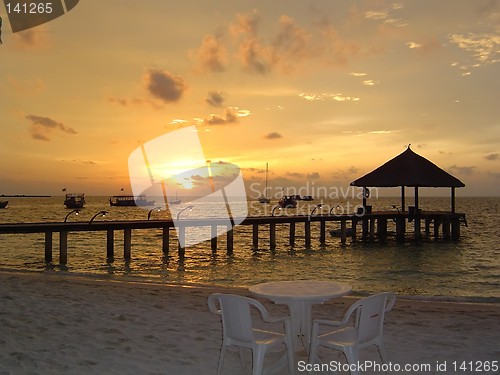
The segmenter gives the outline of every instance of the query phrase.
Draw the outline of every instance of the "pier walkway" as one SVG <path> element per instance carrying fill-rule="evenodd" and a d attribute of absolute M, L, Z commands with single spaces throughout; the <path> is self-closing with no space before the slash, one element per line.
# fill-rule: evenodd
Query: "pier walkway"
<path fill-rule="evenodd" d="M 124 231 L 123 248 L 125 260 L 131 260 L 132 231 L 138 229 L 162 229 L 162 252 L 168 255 L 170 248 L 170 229 L 177 229 L 178 236 L 185 236 L 186 227 L 210 227 L 212 235 L 210 242 L 211 251 L 216 253 L 218 246 L 217 228 L 226 226 L 226 244 L 228 254 L 232 254 L 234 249 L 234 232 L 241 226 L 252 226 L 252 247 L 258 250 L 259 242 L 259 232 L 264 226 L 268 233 L 270 250 L 276 250 L 276 225 L 289 225 L 289 244 L 294 247 L 296 239 L 296 225 L 304 225 L 305 248 L 311 248 L 311 225 L 319 225 L 319 243 L 325 244 L 328 229 L 331 235 L 339 238 L 343 244 L 350 238 L 364 241 L 383 240 L 389 235 L 388 224 L 395 225 L 395 236 L 397 241 L 420 240 L 423 235 L 436 239 L 451 240 L 459 240 L 461 223 L 466 224 L 465 214 L 439 211 L 420 211 L 416 213 L 388 211 L 378 211 L 361 215 L 357 214 L 327 215 L 320 214 L 312 216 L 304 215 L 248 217 L 235 227 L 227 225 L 227 219 L 212 218 L 202 219 L 185 219 L 176 222 L 181 224 L 176 228 L 173 220 L 100 221 L 86 222 L 61 222 L 0 224 L 0 234 L 39 233 L 45 235 L 45 260 L 48 264 L 53 261 L 53 233 L 59 233 L 59 263 L 64 266 L 67 262 L 68 232 L 107 231 L 106 256 L 109 261 L 114 260 L 114 231 Z M 184 257 L 185 249 L 178 245 L 178 255 Z M 335 225 L 338 229 L 327 228 L 328 224 Z M 410 235 L 413 226 L 413 236 Z"/>

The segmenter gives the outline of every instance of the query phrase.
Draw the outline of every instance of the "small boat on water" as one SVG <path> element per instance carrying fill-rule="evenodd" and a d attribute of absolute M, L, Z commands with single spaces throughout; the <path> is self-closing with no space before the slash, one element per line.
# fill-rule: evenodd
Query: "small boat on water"
<path fill-rule="evenodd" d="M 282 208 L 296 208 L 297 204 L 297 200 L 295 196 L 293 195 L 291 196 L 284 196 L 278 201 L 278 205 Z"/>
<path fill-rule="evenodd" d="M 266 204 L 270 203 L 270 199 L 264 196 L 262 196 L 258 198 L 259 203 Z"/>
<path fill-rule="evenodd" d="M 153 200 L 147 200 L 146 196 L 144 195 L 132 196 L 134 195 L 116 195 L 118 196 L 113 196 L 109 198 L 110 206 L 129 207 L 140 206 L 150 206 L 154 205 L 155 201 Z"/>
<path fill-rule="evenodd" d="M 312 201 L 315 199 L 310 195 L 305 195 L 301 197 L 301 200 L 306 201 Z"/>
<path fill-rule="evenodd" d="M 2 208 L 6 208 L 7 204 L 8 206 L 8 201 L 0 201 L 0 209 Z"/>
<path fill-rule="evenodd" d="M 175 199 L 172 199 L 167 202 L 170 204 L 174 204 L 174 205 L 182 203 L 182 202 L 179 198 L 178 200 L 177 191 L 176 194 Z"/>
<path fill-rule="evenodd" d="M 64 204 L 67 208 L 72 209 L 74 209 L 83 208 L 85 204 L 85 198 L 83 193 L 67 193 L 65 197 Z"/>

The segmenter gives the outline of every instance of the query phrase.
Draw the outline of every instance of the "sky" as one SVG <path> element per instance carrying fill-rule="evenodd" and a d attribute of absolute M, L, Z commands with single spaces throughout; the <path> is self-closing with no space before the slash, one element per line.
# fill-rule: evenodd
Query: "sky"
<path fill-rule="evenodd" d="M 403 152 L 407 146 L 464 182 L 467 187 L 457 190 L 457 196 L 497 196 L 500 192 L 500 114 L 498 97 L 499 85 L 500 1 L 484 0 L 353 1 L 309 0 L 240 1 L 84 0 L 63 16 L 36 27 L 13 34 L 4 7 L 0 6 L 3 23 L 0 51 L 0 117 L 1 137 L 0 160 L 0 194 L 62 194 L 62 189 L 94 195 L 111 195 L 131 191 L 127 158 L 148 141 L 193 125 L 206 160 L 239 166 L 250 196 L 259 193 L 269 163 L 268 184 L 274 188 L 318 186 L 347 188 L 349 183 Z M 448 189 L 424 189 L 422 194 L 447 194 Z M 164 153 L 172 158 L 166 143 Z"/>

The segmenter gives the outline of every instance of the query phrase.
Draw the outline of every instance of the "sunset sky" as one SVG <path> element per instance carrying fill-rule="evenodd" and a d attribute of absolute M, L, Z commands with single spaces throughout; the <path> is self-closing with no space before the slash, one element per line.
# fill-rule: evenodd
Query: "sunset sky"
<path fill-rule="evenodd" d="M 0 9 L 4 24 L 0 49 L 0 122 L 1 130 L 0 166 L 0 194 L 62 194 L 62 188 L 91 195 L 111 195 L 130 190 L 128 156 L 143 143 L 183 127 L 195 125 L 206 159 L 231 163 L 240 167 L 247 186 L 264 178 L 265 162 L 269 162 L 271 186 L 344 186 L 404 151 L 408 146 L 467 184 L 457 195 L 500 195 L 500 113 L 499 88 L 500 0 L 389 1 L 285 0 L 247 1 L 83 0 L 67 14 L 43 25 L 13 34 L 3 4 Z"/>

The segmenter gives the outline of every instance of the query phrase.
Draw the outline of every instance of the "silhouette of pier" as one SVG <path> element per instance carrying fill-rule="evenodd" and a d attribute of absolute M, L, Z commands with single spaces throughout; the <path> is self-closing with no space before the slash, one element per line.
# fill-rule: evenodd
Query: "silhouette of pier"
<path fill-rule="evenodd" d="M 13 224 L 0 224 L 0 234 L 37 233 L 44 234 L 45 262 L 49 263 L 53 262 L 54 233 L 59 233 L 59 264 L 66 265 L 68 260 L 68 242 L 71 233 L 106 231 L 106 259 L 111 262 L 115 259 L 115 232 L 123 230 L 123 256 L 126 261 L 132 258 L 132 235 L 134 230 L 162 230 L 162 252 L 168 256 L 173 241 L 171 231 L 177 229 L 177 250 L 179 257 L 184 258 L 186 248 L 180 246 L 179 236 L 186 236 L 186 227 L 211 227 L 212 238 L 209 242 L 212 253 L 216 253 L 219 247 L 218 240 L 223 235 L 217 236 L 218 228 L 222 226 L 226 227 L 226 253 L 232 255 L 234 251 L 234 244 L 239 238 L 238 233 L 248 231 L 247 227 L 251 226 L 253 250 L 261 248 L 258 235 L 263 233 L 268 237 L 269 251 L 275 251 L 277 246 L 277 226 L 288 226 L 288 244 L 293 247 L 297 245 L 297 227 L 303 225 L 304 241 L 303 246 L 307 249 L 311 248 L 313 240 L 318 241 L 320 245 L 324 245 L 328 235 L 339 238 L 340 242 L 355 241 L 376 241 L 383 242 L 394 236 L 397 242 L 418 241 L 423 239 L 459 241 L 461 224 L 466 224 L 465 214 L 440 211 L 382 211 L 360 214 L 327 215 L 323 214 L 312 216 L 305 215 L 248 217 L 235 227 L 227 227 L 227 220 L 214 218 L 200 219 L 186 219 L 178 221 L 176 228 L 173 220 L 98 221 L 90 223 L 86 222 L 17 223 Z M 311 226 L 319 226 L 319 238 L 313 238 Z M 389 225 L 395 226 L 395 231 L 388 231 Z M 423 233 L 420 224 L 424 224 Z"/>

